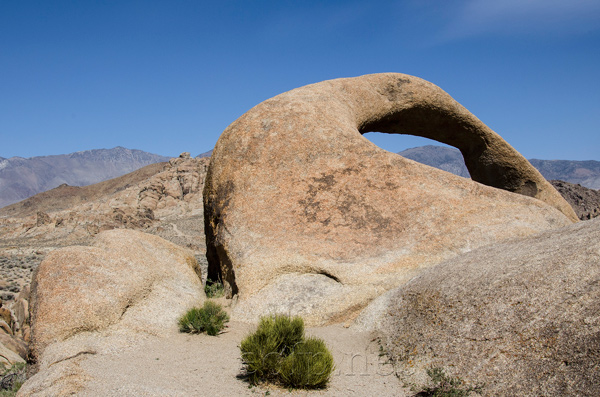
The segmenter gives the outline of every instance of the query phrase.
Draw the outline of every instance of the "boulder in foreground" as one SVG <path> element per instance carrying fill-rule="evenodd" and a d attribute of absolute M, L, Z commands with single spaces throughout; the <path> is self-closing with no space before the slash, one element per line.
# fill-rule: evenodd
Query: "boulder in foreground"
<path fill-rule="evenodd" d="M 198 265 L 192 253 L 159 237 L 132 230 L 116 229 L 97 234 L 92 247 L 70 247 L 51 252 L 35 271 L 32 287 L 32 353 L 36 357 L 39 372 L 24 384 L 21 395 L 64 395 L 82 390 L 93 375 L 83 370 L 80 363 L 95 355 L 125 348 L 148 336 L 167 336 L 178 332 L 177 320 L 188 309 L 203 302 L 205 298 Z"/>
<path fill-rule="evenodd" d="M 402 380 L 411 383 L 422 383 L 427 368 L 438 367 L 473 384 L 485 384 L 484 396 L 517 396 L 561 395 L 600 396 L 600 264 L 600 219 L 578 223 L 561 229 L 542 233 L 523 239 L 482 248 L 457 257 L 432 268 L 385 297 L 383 316 L 372 316 L 367 319 L 384 334 L 384 340 L 394 359 L 397 371 Z"/>

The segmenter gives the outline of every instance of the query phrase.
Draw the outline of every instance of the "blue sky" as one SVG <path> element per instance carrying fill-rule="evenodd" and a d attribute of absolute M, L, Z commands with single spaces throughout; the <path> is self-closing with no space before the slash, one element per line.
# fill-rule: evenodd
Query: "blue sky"
<path fill-rule="evenodd" d="M 29 157 L 120 146 L 173 156 L 187 150 L 195 155 L 212 148 L 225 127 L 253 106 L 284 91 L 322 80 L 382 72 L 399 72 L 418 76 L 439 85 L 528 158 L 586 160 L 600 160 L 600 0 L 538 0 L 272 1 L 55 1 L 0 0 L 0 157 Z M 387 150 L 396 151 L 433 142 L 406 136 L 367 133 L 367 137 Z"/>

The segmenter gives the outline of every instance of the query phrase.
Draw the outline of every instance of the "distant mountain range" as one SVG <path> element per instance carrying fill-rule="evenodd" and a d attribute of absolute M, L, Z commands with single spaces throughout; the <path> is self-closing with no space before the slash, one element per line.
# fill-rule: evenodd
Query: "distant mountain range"
<path fill-rule="evenodd" d="M 549 180 L 561 180 L 575 184 L 579 184 L 590 189 L 600 189 L 600 161 L 543 160 L 533 159 L 529 159 L 530 163 L 539 170 L 544 177 Z M 470 177 L 462 156 L 459 150 L 452 148 L 430 145 L 412 148 L 398 153 L 399 155 L 430 166 L 444 170 L 463 177 Z"/>
<path fill-rule="evenodd" d="M 411 148 L 398 153 L 400 155 L 404 157 L 454 174 L 460 176 L 467 178 L 471 177 L 465 165 L 463 157 L 459 149 L 430 145 L 425 146 Z"/>
<path fill-rule="evenodd" d="M 102 149 L 83 151 L 62 155 L 44 156 L 28 158 L 15 157 L 9 158 L 0 158 L 0 208 L 64 184 L 72 186 L 83 186 L 96 183 L 127 174 L 149 164 L 168 161 L 169 157 L 153 154 L 138 150 L 117 147 L 112 149 Z"/>
<path fill-rule="evenodd" d="M 27 158 L 13 157 L 8 159 L 0 157 L 0 208 L 18 202 L 34 195 L 54 188 L 64 184 L 71 186 L 85 186 L 111 179 L 127 174 L 150 164 L 168 161 L 169 157 L 149 153 L 139 150 L 118 147 L 111 149 L 101 149 L 78 152 L 70 154 Z M 530 162 L 549 180 L 561 180 L 593 189 L 600 189 L 600 161 L 539 160 L 531 158 Z M 444 170 L 463 177 L 470 177 L 459 150 L 453 148 L 431 145 L 408 149 L 398 153 L 404 157 Z M 213 151 L 200 153 L 197 157 L 209 157 Z"/>

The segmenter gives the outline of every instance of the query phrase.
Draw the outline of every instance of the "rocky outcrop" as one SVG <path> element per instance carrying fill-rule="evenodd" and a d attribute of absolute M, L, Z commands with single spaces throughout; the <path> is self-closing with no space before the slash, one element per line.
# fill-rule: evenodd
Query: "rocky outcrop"
<path fill-rule="evenodd" d="M 573 208 L 580 220 L 589 220 L 600 216 L 600 191 L 584 187 L 580 185 L 558 180 L 551 180 L 552 184 Z"/>
<path fill-rule="evenodd" d="M 8 369 L 14 364 L 20 363 L 24 363 L 25 361 L 21 356 L 12 349 L 6 346 L 5 345 L 2 340 L 2 334 L 0 334 L 0 370 L 4 371 L 4 370 Z"/>
<path fill-rule="evenodd" d="M 36 226 L 40 226 L 51 223 L 51 219 L 48 214 L 44 213 L 46 212 L 38 211 L 36 215 Z"/>
<path fill-rule="evenodd" d="M 21 241 L 32 238 L 36 247 L 49 240 L 61 241 L 61 245 L 85 244 L 96 234 L 104 230 L 123 228 L 147 230 L 160 227 L 165 219 L 171 220 L 186 217 L 202 216 L 203 209 L 201 196 L 209 159 L 193 159 L 186 153 L 178 158 L 171 159 L 167 165 L 157 165 L 136 172 L 137 175 L 129 175 L 95 185 L 72 189 L 57 189 L 31 198 L 21 206 L 15 204 L 0 211 L 5 217 L 0 217 L 0 237 L 9 244 L 11 240 Z M 60 201 L 73 202 L 72 206 L 62 207 Z M 78 200 L 71 200 L 74 193 Z"/>
<path fill-rule="evenodd" d="M 92 375 L 81 369 L 80 363 L 94 356 L 130 346 L 145 336 L 167 336 L 177 332 L 177 320 L 186 310 L 201 303 L 205 299 L 198 265 L 191 252 L 155 236 L 132 230 L 112 230 L 97 234 L 92 247 L 68 247 L 50 253 L 35 272 L 32 288 L 32 356 L 37 359 L 39 370 L 22 388 L 22 395 L 61 395 L 80 390 Z"/>
<path fill-rule="evenodd" d="M 600 396 L 600 227 L 600 218 L 539 234 L 531 237 L 478 249 L 435 266 L 377 302 L 379 315 L 366 316 L 373 308 L 367 309 L 358 323 L 373 326 L 383 333 L 384 341 L 394 360 L 397 373 L 406 383 L 422 383 L 427 368 L 442 367 L 452 375 L 463 378 L 472 385 L 485 384 L 484 396 L 560 396 Z"/>
<path fill-rule="evenodd" d="M 201 194 L 204 186 L 204 179 L 208 166 L 208 159 L 204 158 L 194 159 L 190 158 L 190 154 L 186 152 L 181 154 L 179 158 L 174 158 L 169 161 L 169 165 L 164 172 L 158 174 L 150 178 L 147 184 L 140 190 L 138 207 L 145 211 L 150 211 L 165 210 L 173 207 L 177 207 L 181 201 L 185 202 L 198 201 L 198 195 Z"/>
<path fill-rule="evenodd" d="M 28 356 L 28 350 L 27 343 L 22 339 L 21 325 L 24 322 L 19 322 L 18 318 L 13 311 L 3 305 L 2 299 L 0 302 L 0 373 L 17 363 L 24 363 Z"/>
<path fill-rule="evenodd" d="M 327 81 L 293 90 L 259 104 L 229 126 L 219 139 L 212 155 L 204 192 L 205 224 L 210 279 L 223 279 L 231 295 L 240 297 L 233 314 L 242 319 L 253 319 L 269 311 L 283 311 L 302 315 L 309 323 L 319 324 L 351 318 L 372 299 L 408 280 L 423 268 L 479 246 L 570 224 L 576 217 L 571 208 L 531 165 L 501 138 L 439 88 L 418 78 L 397 74 L 382 74 Z M 360 135 L 369 131 L 421 135 L 459 147 L 475 180 L 507 190 L 497 189 L 424 166 L 378 148 Z"/>
<path fill-rule="evenodd" d="M 159 236 L 180 246 L 190 249 L 202 267 L 206 270 L 202 200 L 201 195 L 209 159 L 194 159 L 183 155 L 167 163 L 153 165 L 124 176 L 95 185 L 74 188 L 70 187 L 59 188 L 35 196 L 25 201 L 0 210 L 0 299 L 4 299 L 5 307 L 11 307 L 14 313 L 24 315 L 28 309 L 28 302 L 19 297 L 31 282 L 32 274 L 47 253 L 61 247 L 75 245 L 90 245 L 97 234 L 111 229 L 128 229 L 139 230 Z M 27 342 L 29 335 L 29 325 L 25 324 L 17 336 Z M 149 191 L 159 192 L 149 200 Z"/>

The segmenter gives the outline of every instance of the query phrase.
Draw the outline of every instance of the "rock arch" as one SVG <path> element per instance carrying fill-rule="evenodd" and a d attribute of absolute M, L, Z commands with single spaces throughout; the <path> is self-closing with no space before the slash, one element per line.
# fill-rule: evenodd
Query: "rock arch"
<path fill-rule="evenodd" d="M 325 81 L 286 92 L 257 105 L 231 124 L 221 135 L 212 155 L 204 190 L 205 227 L 210 279 L 221 278 L 228 286 L 230 295 L 240 294 L 240 303 L 262 293 L 276 296 L 276 289 L 268 289 L 278 283 L 301 284 L 316 277 L 327 291 L 346 289 L 346 302 L 329 301 L 329 306 L 318 309 L 330 313 L 357 309 L 381 292 L 399 284 L 419 269 L 478 246 L 567 224 L 578 219 L 571 207 L 528 161 L 498 135 L 437 86 L 419 78 L 402 74 L 387 73 Z M 408 160 L 377 147 L 360 134 L 372 131 L 418 135 L 460 148 L 473 179 L 480 184 Z M 481 184 L 521 194 L 514 195 Z M 252 311 L 253 302 L 240 311 Z M 292 281 L 292 273 L 303 276 Z M 321 320 L 329 315 L 314 314 Z M 274 306 L 281 298 L 272 298 Z"/>
<path fill-rule="evenodd" d="M 361 77 L 373 84 L 374 89 L 369 98 L 373 103 L 366 105 L 364 97 L 354 99 L 360 109 L 356 127 L 360 133 L 373 132 L 414 135 L 432 139 L 455 147 L 461 151 L 472 179 L 486 185 L 537 198 L 553 206 L 575 221 L 578 219 L 570 206 L 551 185 L 523 156 L 492 130 L 440 88 L 431 83 L 417 77 L 398 74 L 381 74 Z"/>

